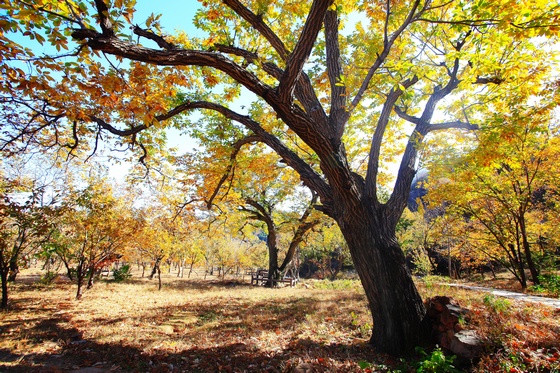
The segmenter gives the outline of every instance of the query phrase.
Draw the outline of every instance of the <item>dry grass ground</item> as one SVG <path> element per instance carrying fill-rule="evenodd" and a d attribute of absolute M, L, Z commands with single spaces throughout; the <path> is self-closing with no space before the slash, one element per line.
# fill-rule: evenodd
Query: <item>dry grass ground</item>
<path fill-rule="evenodd" d="M 403 363 L 385 356 L 376 355 L 367 343 L 371 320 L 367 310 L 365 298 L 357 281 L 340 281 L 333 284 L 313 282 L 293 288 L 268 289 L 249 286 L 249 280 L 183 279 L 165 276 L 163 290 L 157 291 L 157 281 L 137 278 L 125 283 L 100 281 L 78 301 L 74 300 L 75 286 L 65 282 L 45 286 L 33 282 L 31 277 L 11 287 L 11 305 L 8 311 L 0 313 L 0 372 L 118 371 L 153 372 L 362 372 L 359 361 L 371 361 L 374 371 L 386 371 L 390 369 L 413 370 L 414 363 Z M 480 294 L 430 284 L 421 287 L 425 296 L 452 295 L 464 306 L 473 310 L 473 316 L 469 323 L 483 334 L 489 351 L 480 362 L 469 370 L 511 371 L 536 367 L 541 371 L 560 371 L 556 362 L 560 337 L 559 314 L 551 310 L 522 304 L 503 303 Z"/>

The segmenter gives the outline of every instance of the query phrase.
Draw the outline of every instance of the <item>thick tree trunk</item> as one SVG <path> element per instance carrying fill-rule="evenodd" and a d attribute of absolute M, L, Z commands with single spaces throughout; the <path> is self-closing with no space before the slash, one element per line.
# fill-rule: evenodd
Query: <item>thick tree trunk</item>
<path fill-rule="evenodd" d="M 278 282 L 273 280 L 278 280 L 280 277 L 280 273 L 278 267 L 278 249 L 276 246 L 272 247 L 269 246 L 269 256 L 268 277 L 268 281 L 265 287 L 272 287 L 277 286 Z"/>
<path fill-rule="evenodd" d="M 404 255 L 396 239 L 394 230 L 384 220 L 384 214 L 379 213 L 376 218 L 373 212 L 369 213 L 363 210 L 352 208 L 337 219 L 340 228 L 348 243 L 354 264 L 366 293 L 373 319 L 373 328 L 371 342 L 378 350 L 396 356 L 412 351 L 415 346 L 422 345 L 430 341 L 429 323 L 425 317 L 426 310 L 406 265 Z"/>

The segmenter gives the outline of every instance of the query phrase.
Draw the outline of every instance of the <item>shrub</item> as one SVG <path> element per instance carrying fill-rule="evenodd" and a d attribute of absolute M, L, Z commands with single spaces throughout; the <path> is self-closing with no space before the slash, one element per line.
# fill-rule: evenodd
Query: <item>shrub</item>
<path fill-rule="evenodd" d="M 322 280 L 313 282 L 313 287 L 317 289 L 328 290 L 361 290 L 361 284 L 358 280 L 348 279 L 341 279 L 332 281 L 328 280 Z"/>
<path fill-rule="evenodd" d="M 559 297 L 560 295 L 560 275 L 552 274 L 546 274 L 538 276 L 540 284 L 536 285 L 530 287 L 530 290 L 535 291 L 541 293 L 545 293 L 552 296 Z"/>
<path fill-rule="evenodd" d="M 58 273 L 53 271 L 47 271 L 41 278 L 39 281 L 40 284 L 49 285 L 51 285 L 58 275 Z"/>
<path fill-rule="evenodd" d="M 119 268 L 114 270 L 113 273 L 114 280 L 117 282 L 121 282 L 126 280 L 132 277 L 132 275 L 130 265 L 126 264 L 124 265 L 123 265 Z"/>
<path fill-rule="evenodd" d="M 425 358 L 416 364 L 416 372 L 421 373 L 451 373 L 460 372 L 454 367 L 453 362 L 457 356 L 453 356 L 447 357 L 439 347 L 435 349 L 429 354 L 424 351 L 425 350 L 417 346 L 416 351 Z"/>
<path fill-rule="evenodd" d="M 494 312 L 498 313 L 507 314 L 511 305 L 511 302 L 505 299 L 498 298 L 493 295 L 489 294 L 485 294 L 483 299 L 483 303 L 489 308 L 493 310 Z"/>

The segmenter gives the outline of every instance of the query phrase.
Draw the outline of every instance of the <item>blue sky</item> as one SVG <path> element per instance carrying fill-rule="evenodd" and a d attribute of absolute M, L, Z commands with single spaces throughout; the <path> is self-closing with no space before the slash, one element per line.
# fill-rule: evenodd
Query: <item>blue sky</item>
<path fill-rule="evenodd" d="M 177 30 L 183 30 L 187 32 L 189 36 L 195 36 L 200 37 L 204 34 L 192 25 L 193 18 L 196 12 L 201 6 L 197 0 L 161 0 L 157 1 L 151 0 L 138 0 L 136 6 L 136 12 L 134 16 L 133 22 L 142 26 L 151 13 L 162 15 L 160 22 L 165 32 L 170 34 Z"/>

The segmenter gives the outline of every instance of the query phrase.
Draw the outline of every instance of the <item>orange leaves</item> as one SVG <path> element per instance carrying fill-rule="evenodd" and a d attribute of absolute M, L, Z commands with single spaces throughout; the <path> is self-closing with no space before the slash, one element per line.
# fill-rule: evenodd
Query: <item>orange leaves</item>
<path fill-rule="evenodd" d="M 206 85 L 210 88 L 211 88 L 217 85 L 219 82 L 218 78 L 213 74 L 208 74 L 204 75 L 204 81 Z"/>

